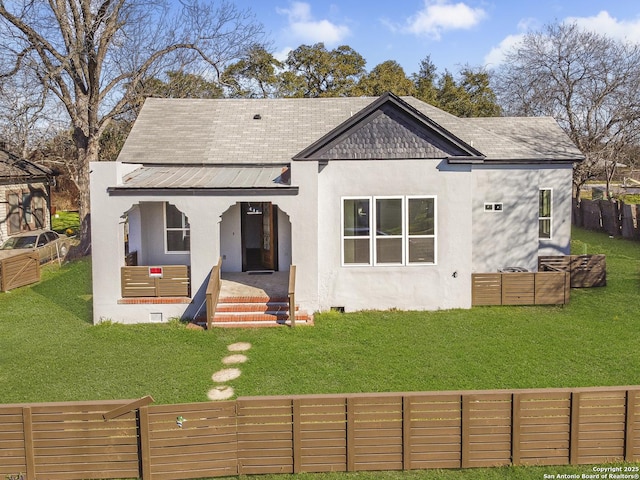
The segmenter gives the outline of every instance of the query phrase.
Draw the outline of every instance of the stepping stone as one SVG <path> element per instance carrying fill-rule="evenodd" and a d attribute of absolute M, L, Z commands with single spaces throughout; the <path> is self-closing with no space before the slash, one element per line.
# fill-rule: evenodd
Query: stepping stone
<path fill-rule="evenodd" d="M 212 389 L 207 393 L 207 397 L 211 400 L 223 400 L 231 398 L 234 394 L 234 390 L 232 387 L 221 385 L 223 386 L 217 386 Z"/>
<path fill-rule="evenodd" d="M 241 374 L 240 370 L 236 368 L 227 368 L 229 369 L 224 369 L 217 372 L 212 375 L 212 380 L 215 382 L 224 382 L 238 378 Z"/>
<path fill-rule="evenodd" d="M 251 344 L 246 342 L 240 342 L 232 344 L 231 344 L 227 347 L 229 351 L 234 352 L 240 352 L 249 350 L 251 348 Z"/>
<path fill-rule="evenodd" d="M 241 354 L 233 354 L 235 355 L 230 355 L 222 359 L 222 363 L 226 365 L 233 364 L 243 363 L 247 361 L 247 357 L 245 355 Z"/>

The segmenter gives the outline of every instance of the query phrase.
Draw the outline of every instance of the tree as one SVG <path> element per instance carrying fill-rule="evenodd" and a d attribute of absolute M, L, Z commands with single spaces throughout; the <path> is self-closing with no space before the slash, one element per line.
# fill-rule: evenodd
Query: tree
<path fill-rule="evenodd" d="M 421 61 L 419 72 L 412 75 L 412 79 L 415 86 L 416 93 L 416 97 L 426 102 L 435 106 L 437 102 L 437 90 L 436 86 L 437 78 L 437 69 L 431 60 L 429 55 Z"/>
<path fill-rule="evenodd" d="M 468 117 L 489 117 L 501 115 L 501 109 L 497 102 L 497 96 L 490 86 L 490 74 L 485 70 L 481 68 L 477 69 L 467 66 L 462 69 L 460 73 L 461 77 L 460 82 L 461 89 L 464 93 L 465 101 L 464 111 L 461 111 L 457 116 Z"/>
<path fill-rule="evenodd" d="M 357 85 L 354 92 L 356 95 L 373 96 L 379 96 L 388 91 L 400 96 L 406 95 L 410 96 L 414 94 L 415 90 L 413 82 L 408 78 L 403 69 L 396 61 L 388 60 L 378 65 L 370 72 L 362 77 Z"/>
<path fill-rule="evenodd" d="M 0 0 L 0 46 L 3 52 L 2 76 L 7 77 L 25 69 L 30 70 L 47 90 L 59 101 L 70 120 L 75 148 L 75 181 L 80 192 L 81 244 L 82 253 L 89 252 L 90 245 L 89 162 L 99 160 L 100 138 L 111 121 L 127 112 L 140 82 L 162 71 L 206 65 L 218 75 L 227 63 L 240 57 L 249 46 L 255 44 L 261 28 L 247 12 L 238 10 L 231 4 L 224 2 L 217 7 L 194 0 L 182 0 L 180 13 L 172 14 L 177 7 L 168 0 L 59 0 L 48 2 L 20 0 L 8 4 Z"/>
<path fill-rule="evenodd" d="M 428 56 L 420 62 L 420 71 L 411 77 L 415 87 L 415 97 L 459 117 L 476 117 L 497 116 L 501 115 L 501 109 L 497 102 L 497 98 L 490 85 L 490 73 L 483 69 L 466 66 L 461 69 L 457 79 L 451 72 L 447 71 L 440 75 L 437 74 L 437 69 Z"/>
<path fill-rule="evenodd" d="M 574 168 L 574 193 L 579 202 L 581 188 L 586 181 L 606 173 L 607 180 L 613 175 L 619 154 L 638 142 L 640 111 L 640 46 L 620 42 L 606 36 L 579 28 L 576 24 L 552 24 L 537 32 L 527 34 L 520 45 L 509 53 L 497 76 L 496 90 L 501 104 L 508 113 L 518 115 L 552 115 L 585 156 L 585 160 Z"/>
<path fill-rule="evenodd" d="M 365 61 L 363 57 L 349 46 L 340 46 L 329 52 L 321 42 L 311 46 L 307 45 L 302 45 L 289 53 L 285 64 L 287 70 L 280 75 L 279 96 L 290 97 L 324 97 L 347 96 L 351 95 L 360 78 L 365 74 Z"/>
<path fill-rule="evenodd" d="M 259 98 L 268 98 L 273 97 L 277 94 L 278 75 L 279 71 L 283 68 L 284 64 L 278 60 L 261 45 L 256 45 L 249 49 L 243 58 L 227 67 L 222 75 L 223 83 L 230 92 L 230 96 L 234 97 Z"/>
<path fill-rule="evenodd" d="M 27 158 L 31 150 L 49 139 L 55 134 L 55 130 L 61 126 L 56 123 L 52 103 L 48 97 L 47 90 L 43 88 L 39 81 L 27 72 L 20 72 L 0 84 L 0 136 L 5 148 L 20 157 Z"/>

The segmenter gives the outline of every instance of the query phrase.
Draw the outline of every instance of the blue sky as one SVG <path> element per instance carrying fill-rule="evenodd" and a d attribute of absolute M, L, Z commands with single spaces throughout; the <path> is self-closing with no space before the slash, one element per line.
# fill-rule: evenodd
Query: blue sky
<path fill-rule="evenodd" d="M 514 44 L 523 33 L 538 29 L 551 22 L 572 21 L 613 37 L 633 42 L 640 42 L 640 2 L 633 0 L 418 0 L 338 0 L 331 2 L 316 0 L 295 1 L 287 0 L 234 0 L 239 8 L 250 8 L 264 25 L 277 57 L 283 59 L 288 51 L 301 45 L 322 42 L 329 48 L 347 44 L 362 55 L 367 62 L 367 71 L 386 60 L 394 60 L 401 64 L 408 75 L 419 70 L 419 62 L 429 54 L 440 74 L 446 69 L 456 74 L 463 65 L 494 67 L 500 63 L 504 49 Z"/>

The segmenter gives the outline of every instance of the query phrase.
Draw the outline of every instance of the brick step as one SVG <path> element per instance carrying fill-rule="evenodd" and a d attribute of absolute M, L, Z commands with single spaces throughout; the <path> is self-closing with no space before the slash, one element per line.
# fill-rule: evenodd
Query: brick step
<path fill-rule="evenodd" d="M 217 312 L 214 316 L 213 325 L 217 327 L 246 326 L 273 326 L 290 324 L 288 312 L 270 313 L 248 312 Z M 312 317 L 304 311 L 296 314 L 296 323 L 305 324 L 312 324 Z"/>
<path fill-rule="evenodd" d="M 273 313 L 288 312 L 289 308 L 289 304 L 284 302 L 254 303 L 242 303 L 235 302 L 231 303 L 217 303 L 216 312 L 226 313 L 229 312 L 252 312 Z M 295 310 L 299 310 L 297 306 Z"/>
<path fill-rule="evenodd" d="M 287 297 L 249 296 L 245 297 L 221 297 L 217 304 L 212 326 L 219 327 L 258 327 L 267 326 L 290 325 L 289 314 L 289 301 Z M 313 317 L 306 312 L 301 311 L 296 305 L 296 323 L 305 324 L 313 324 Z"/>
<path fill-rule="evenodd" d="M 220 297 L 218 300 L 218 304 L 225 303 L 225 304 L 236 303 L 284 303 L 288 304 L 289 300 L 288 297 L 275 297 L 253 296 L 241 296 L 239 297 Z"/>

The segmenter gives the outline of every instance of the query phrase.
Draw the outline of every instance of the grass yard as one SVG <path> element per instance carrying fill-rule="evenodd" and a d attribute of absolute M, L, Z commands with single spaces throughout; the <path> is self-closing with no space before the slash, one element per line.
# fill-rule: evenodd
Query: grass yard
<path fill-rule="evenodd" d="M 610 238 L 604 234 L 575 230 L 573 246 L 574 253 L 607 254 L 607 288 L 572 290 L 570 304 L 563 307 L 479 307 L 469 310 L 426 312 L 383 311 L 342 314 L 332 312 L 317 315 L 315 327 L 259 329 L 217 329 L 207 332 L 189 330 L 177 321 L 161 325 L 91 325 L 91 296 L 90 261 L 84 260 L 60 267 L 53 265 L 45 267 L 41 283 L 0 295 L 0 403 L 83 400 L 153 396 L 157 403 L 207 401 L 206 392 L 214 386 L 210 375 L 221 368 L 228 343 L 249 342 L 253 345 L 240 377 L 227 383 L 241 396 L 287 394 L 623 385 L 640 383 L 640 358 L 638 337 L 640 317 L 640 243 Z M 338 475 L 296 475 L 295 480 L 443 478 L 501 479 L 505 478 L 540 479 L 545 474 L 592 473 L 591 467 L 547 467 L 474 470 Z M 265 479 L 285 480 L 288 476 L 260 476 Z"/>
<path fill-rule="evenodd" d="M 79 228 L 79 216 L 78 212 L 66 211 L 57 211 L 55 215 L 52 216 L 52 224 L 51 229 L 57 232 L 62 234 L 75 235 Z"/>
<path fill-rule="evenodd" d="M 585 386 L 639 384 L 640 358 L 637 333 L 640 325 L 640 245 L 630 241 L 610 238 L 605 234 L 576 230 L 573 245 L 574 253 L 603 253 L 607 254 L 608 287 L 597 289 L 572 290 L 568 306 L 512 307 L 477 307 L 473 309 L 430 312 L 375 311 L 346 314 L 331 312 L 317 315 L 315 327 L 259 329 L 216 329 L 210 332 L 191 331 L 178 322 L 160 325 L 91 324 L 90 262 L 80 261 L 62 267 L 46 266 L 41 283 L 0 295 L 0 393 L 0 403 L 115 398 L 135 398 L 149 394 L 159 403 L 206 401 L 206 392 L 212 387 L 211 374 L 221 368 L 228 344 L 241 341 L 253 344 L 239 378 L 229 383 L 239 395 L 267 395 L 286 394 Z"/>

